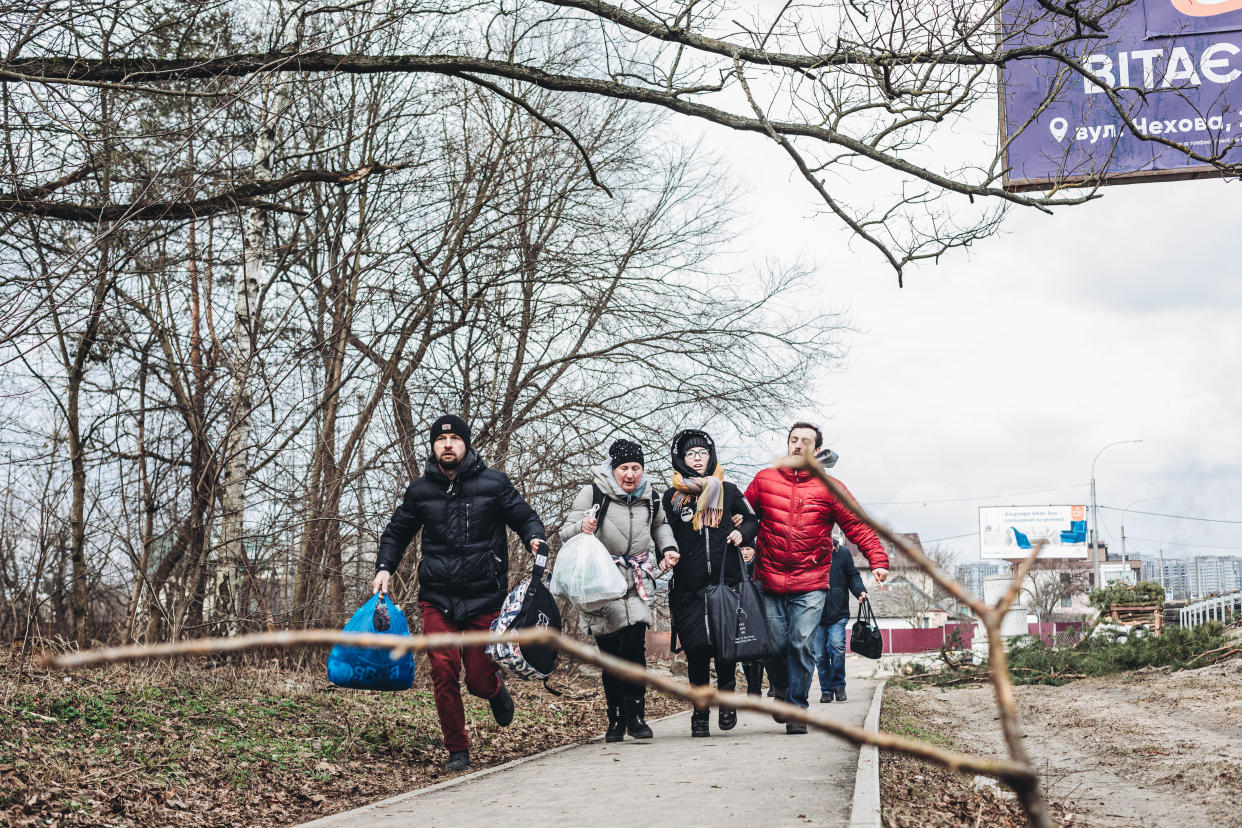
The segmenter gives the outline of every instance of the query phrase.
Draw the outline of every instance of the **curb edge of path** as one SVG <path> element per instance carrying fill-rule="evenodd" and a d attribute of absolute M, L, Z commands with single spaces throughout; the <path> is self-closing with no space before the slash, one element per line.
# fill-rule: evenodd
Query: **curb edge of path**
<path fill-rule="evenodd" d="M 873 745 L 861 745 L 859 754 L 849 828 L 878 828 L 882 825 L 879 783 L 879 749 Z M 887 682 L 885 678 L 876 686 L 868 713 L 864 723 L 864 731 L 877 732 L 883 691 Z"/>
<path fill-rule="evenodd" d="M 295 824 L 293 828 L 339 828 L 346 825 L 353 825 L 369 811 L 394 805 L 463 783 L 504 771 L 526 763 L 539 760 L 564 751 L 603 740 L 604 734 L 589 739 L 560 746 L 446 780 L 398 794 L 394 796 L 314 819 L 308 822 Z M 679 716 L 688 715 L 691 711 L 685 710 L 649 721 L 658 722 Z"/>

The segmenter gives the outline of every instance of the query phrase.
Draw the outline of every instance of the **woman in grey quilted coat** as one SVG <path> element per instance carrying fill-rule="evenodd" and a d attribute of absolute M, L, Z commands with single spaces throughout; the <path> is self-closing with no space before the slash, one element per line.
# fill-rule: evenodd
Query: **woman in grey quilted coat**
<path fill-rule="evenodd" d="M 608 457 L 595 472 L 593 482 L 581 488 L 559 533 L 563 542 L 581 533 L 594 534 L 612 556 L 627 583 L 627 592 L 622 596 L 582 610 L 579 617 L 583 631 L 594 636 L 601 651 L 645 666 L 645 635 L 651 621 L 655 587 L 651 544 L 663 556 L 662 569 L 677 562 L 677 547 L 671 530 L 666 523 L 660 501 L 646 477 L 642 447 L 634 442 L 620 438 L 611 445 Z M 615 678 L 604 672 L 603 681 L 608 710 L 607 742 L 621 741 L 627 731 L 634 738 L 651 738 L 652 732 L 645 720 L 645 687 Z"/>

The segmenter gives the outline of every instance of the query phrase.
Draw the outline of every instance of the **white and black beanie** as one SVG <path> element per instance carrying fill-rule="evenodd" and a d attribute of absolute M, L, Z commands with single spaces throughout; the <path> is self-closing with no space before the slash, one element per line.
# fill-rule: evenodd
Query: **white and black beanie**
<path fill-rule="evenodd" d="M 609 449 L 610 466 L 614 469 L 625 463 L 637 463 L 645 466 L 642 446 L 635 442 L 621 438 L 613 442 Z"/>

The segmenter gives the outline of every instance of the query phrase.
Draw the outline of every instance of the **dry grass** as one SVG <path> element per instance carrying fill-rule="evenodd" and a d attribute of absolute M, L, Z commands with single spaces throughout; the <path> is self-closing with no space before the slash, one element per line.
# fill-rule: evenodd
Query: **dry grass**
<path fill-rule="evenodd" d="M 887 828 L 947 828 L 961 826 L 984 826 L 1004 828 L 1018 828 L 1029 825 L 1026 815 L 1012 792 L 978 778 L 954 772 L 939 765 L 898 753 L 882 752 L 881 756 L 880 777 L 883 825 Z M 920 693 L 890 689 L 885 691 L 880 718 L 880 729 L 929 742 L 949 749 L 964 750 L 970 746 L 957 743 L 961 735 L 939 725 L 921 714 L 919 706 Z M 1067 826 L 1078 824 L 1067 818 L 1066 809 L 1056 802 L 1049 802 L 1054 824 Z"/>

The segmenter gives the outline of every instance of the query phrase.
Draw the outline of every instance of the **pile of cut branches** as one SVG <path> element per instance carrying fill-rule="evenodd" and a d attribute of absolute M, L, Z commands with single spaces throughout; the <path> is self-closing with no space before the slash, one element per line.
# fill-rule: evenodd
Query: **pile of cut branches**
<path fill-rule="evenodd" d="M 1174 670 L 1202 667 L 1242 655 L 1242 642 L 1228 638 L 1224 624 L 1209 622 L 1193 628 L 1166 628 L 1161 636 L 1131 636 L 1121 642 L 1095 637 L 1085 639 L 1078 647 L 1053 649 L 1037 638 L 1016 637 L 1007 651 L 1014 684 L 1061 685 L 1073 680 L 1150 668 L 1166 668 Z M 893 682 L 906 689 L 933 687 L 951 687 L 983 683 L 989 680 L 988 664 L 963 664 L 942 652 L 943 669 L 936 670 L 910 664 L 910 672 Z"/>

